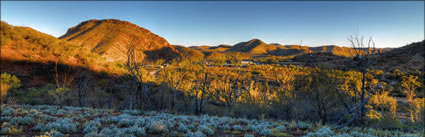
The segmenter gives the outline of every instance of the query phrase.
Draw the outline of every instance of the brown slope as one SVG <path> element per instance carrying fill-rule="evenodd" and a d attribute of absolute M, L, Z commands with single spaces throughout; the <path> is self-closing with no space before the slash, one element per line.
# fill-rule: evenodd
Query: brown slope
<path fill-rule="evenodd" d="M 242 52 L 254 54 L 266 54 L 270 51 L 272 51 L 278 49 L 279 47 L 275 45 L 269 45 L 258 39 L 252 39 L 252 40 L 245 42 L 241 42 L 231 47 L 228 51 L 238 52 Z"/>
<path fill-rule="evenodd" d="M 251 52 L 251 50 L 257 47 L 263 45 L 267 45 L 264 42 L 258 39 L 252 39 L 252 40 L 244 42 L 241 42 L 234 45 L 228 50 L 230 51 L 247 52 Z"/>
<path fill-rule="evenodd" d="M 309 47 L 304 46 L 292 45 L 283 46 L 277 43 L 267 44 L 262 41 L 258 39 L 252 39 L 252 40 L 245 42 L 241 42 L 237 44 L 236 44 L 227 51 L 240 52 L 242 52 L 251 54 L 256 55 L 265 55 L 284 56 L 288 56 L 293 55 L 302 54 L 310 52 L 310 51 Z"/>
<path fill-rule="evenodd" d="M 106 19 L 104 20 L 91 20 L 83 22 L 78 25 L 68 29 L 67 33 L 59 38 L 81 46 L 90 50 L 104 57 L 109 61 L 113 62 L 117 61 L 121 62 L 126 60 L 127 52 L 130 46 L 134 46 L 141 58 L 152 60 L 161 59 L 169 60 L 174 58 L 179 57 L 178 51 L 163 38 L 147 30 L 129 22 L 113 19 Z"/>

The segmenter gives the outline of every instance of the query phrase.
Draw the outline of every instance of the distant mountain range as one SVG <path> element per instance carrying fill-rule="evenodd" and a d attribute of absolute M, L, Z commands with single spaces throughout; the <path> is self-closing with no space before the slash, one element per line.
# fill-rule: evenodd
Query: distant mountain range
<path fill-rule="evenodd" d="M 325 53 L 329 55 L 344 57 L 349 57 L 354 55 L 355 51 L 351 48 L 332 45 L 312 47 L 297 45 L 283 45 L 276 43 L 268 44 L 259 39 L 254 39 L 232 45 L 204 46 L 196 46 L 188 47 L 169 44 L 167 40 L 157 35 L 146 29 L 126 21 L 122 21 L 114 19 L 107 19 L 103 20 L 88 20 L 68 29 L 65 35 L 58 38 L 48 35 L 28 27 L 12 26 L 2 21 L 1 24 L 1 48 L 2 52 L 1 56 L 2 60 L 6 59 L 11 60 L 50 61 L 54 61 L 60 59 L 65 63 L 83 66 L 88 66 L 92 69 L 97 70 L 111 71 L 116 66 L 122 67 L 126 60 L 129 47 L 134 47 L 138 53 L 140 59 L 148 59 L 150 60 L 163 59 L 167 61 L 180 58 L 202 59 L 212 55 L 224 55 L 238 53 L 245 58 L 249 58 L 261 56 L 300 56 L 309 53 Z M 377 49 L 382 52 L 390 51 L 388 55 L 418 56 L 418 52 L 423 58 L 423 50 L 417 51 L 418 47 L 404 46 L 406 47 L 391 49 Z M 417 45 L 423 49 L 423 41 Z"/>
<path fill-rule="evenodd" d="M 257 39 L 253 39 L 248 41 L 238 43 L 232 46 L 228 45 L 210 46 L 195 46 L 189 47 L 201 51 L 204 53 L 215 52 L 239 52 L 248 54 L 254 56 L 262 55 L 283 56 L 291 56 L 309 53 L 327 53 L 332 54 L 338 56 L 349 57 L 355 55 L 355 50 L 351 48 L 346 47 L 342 47 L 334 45 L 329 45 L 316 47 L 312 47 L 297 45 L 283 45 L 276 43 L 267 44 L 261 40 Z M 377 48 L 377 50 L 382 52 L 389 51 L 389 48 Z"/>

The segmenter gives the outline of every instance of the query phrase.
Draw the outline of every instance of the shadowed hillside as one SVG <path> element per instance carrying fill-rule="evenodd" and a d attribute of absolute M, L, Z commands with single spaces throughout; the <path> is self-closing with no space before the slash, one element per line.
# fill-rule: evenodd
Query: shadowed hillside
<path fill-rule="evenodd" d="M 386 52 L 381 56 L 377 58 L 377 62 L 374 64 L 376 68 L 387 70 L 390 70 L 399 69 L 403 71 L 414 70 L 424 70 L 424 53 L 425 55 L 424 46 L 425 40 L 420 42 L 415 42 L 399 48 L 392 49 L 391 51 L 387 52 Z"/>
<path fill-rule="evenodd" d="M 233 46 L 229 45 L 225 45 L 211 46 L 209 46 L 203 45 L 201 46 L 192 46 L 188 48 L 190 48 L 201 51 L 202 52 L 205 54 L 205 53 L 216 52 L 224 52 L 228 50 Z"/>
<path fill-rule="evenodd" d="M 177 49 L 179 53 L 180 53 L 183 58 L 185 58 L 193 60 L 199 60 L 203 59 L 205 55 L 200 51 L 195 49 L 190 48 L 178 45 L 173 45 L 175 49 Z"/>
<path fill-rule="evenodd" d="M 309 48 L 314 52 L 330 53 L 338 56 L 345 56 L 347 57 L 356 55 L 355 54 L 355 50 L 351 48 L 345 47 L 341 47 L 334 45 L 328 45 L 330 46 L 325 46 L 315 47 Z"/>

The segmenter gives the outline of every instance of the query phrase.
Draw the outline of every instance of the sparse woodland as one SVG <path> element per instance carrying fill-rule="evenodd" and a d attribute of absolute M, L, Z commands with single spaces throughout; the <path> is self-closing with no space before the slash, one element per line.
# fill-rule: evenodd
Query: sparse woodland
<path fill-rule="evenodd" d="M 83 72 L 74 72 L 66 73 L 66 66 L 62 71 L 58 69 L 58 83 L 71 79 L 72 84 L 48 84 L 42 87 L 24 88 L 19 88 L 19 82 L 18 78 L 5 73 L 2 76 L 2 102 L 10 101 L 7 109 L 15 104 L 48 105 L 67 106 L 76 106 L 116 111 L 131 110 L 139 112 L 148 112 L 153 111 L 180 114 L 220 116 L 261 120 L 269 120 L 273 119 L 287 121 L 314 123 L 332 126 L 344 117 L 342 123 L 346 121 L 357 114 L 344 114 L 351 109 L 361 103 L 362 73 L 354 70 L 345 71 L 329 69 L 325 67 L 314 68 L 310 67 L 263 65 L 252 65 L 242 68 L 209 67 L 205 65 L 189 61 L 182 61 L 162 69 L 152 74 L 143 67 L 138 69 L 139 80 L 128 74 L 115 79 L 93 79 Z M 367 70 L 365 85 L 365 90 L 372 90 L 376 93 L 372 95 L 366 95 L 369 99 L 365 105 L 365 117 L 358 119 L 346 127 L 354 126 L 390 130 L 405 130 L 418 133 L 422 132 L 424 121 L 424 106 L 422 78 L 423 73 L 384 72 L 380 70 Z M 405 95 L 407 102 L 398 101 L 395 95 Z M 2 122 L 11 124 L 7 117 L 2 115 Z M 3 105 L 2 110 L 7 107 Z"/>

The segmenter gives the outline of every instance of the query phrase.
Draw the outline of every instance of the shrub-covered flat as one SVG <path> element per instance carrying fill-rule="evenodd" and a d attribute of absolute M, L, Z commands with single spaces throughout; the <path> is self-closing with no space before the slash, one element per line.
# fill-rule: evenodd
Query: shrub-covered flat
<path fill-rule="evenodd" d="M 366 128 L 346 127 L 341 129 L 335 130 L 326 125 L 306 122 L 266 120 L 252 120 L 241 118 L 222 117 L 203 115 L 199 116 L 183 115 L 176 115 L 165 113 L 152 111 L 148 112 L 142 112 L 135 110 L 124 110 L 120 112 L 106 109 L 94 109 L 83 107 L 70 107 L 66 106 L 62 108 L 56 106 L 38 105 L 34 106 L 30 105 L 22 105 L 14 106 L 2 104 L 1 109 L 1 128 L 0 135 L 5 136 L 48 136 L 59 137 L 72 136 L 99 137 L 116 137 L 149 136 L 204 137 L 208 136 L 219 137 L 224 137 L 228 136 L 241 137 L 276 136 L 301 136 L 322 137 L 329 136 L 352 137 L 403 136 L 423 136 L 423 131 L 377 130 L 379 129 Z"/>

